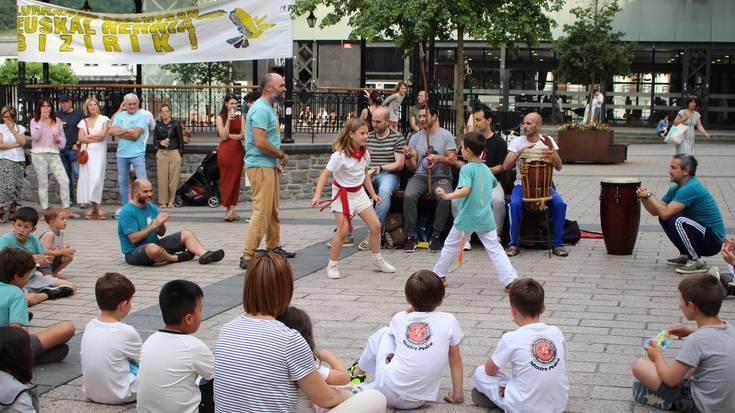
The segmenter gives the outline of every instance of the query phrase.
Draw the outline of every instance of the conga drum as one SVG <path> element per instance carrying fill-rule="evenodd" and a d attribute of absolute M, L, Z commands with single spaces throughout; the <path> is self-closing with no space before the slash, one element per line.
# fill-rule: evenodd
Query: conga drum
<path fill-rule="evenodd" d="M 547 208 L 546 202 L 552 199 L 551 195 L 553 168 L 553 151 L 546 149 L 528 149 L 519 154 L 520 166 L 522 198 L 529 210 L 542 211 Z"/>
<path fill-rule="evenodd" d="M 634 249 L 639 228 L 641 207 L 640 200 L 635 193 L 641 184 L 640 180 L 635 178 L 606 178 L 601 181 L 600 208 L 601 223 L 604 240 L 608 254 L 617 255 L 631 255 Z"/>

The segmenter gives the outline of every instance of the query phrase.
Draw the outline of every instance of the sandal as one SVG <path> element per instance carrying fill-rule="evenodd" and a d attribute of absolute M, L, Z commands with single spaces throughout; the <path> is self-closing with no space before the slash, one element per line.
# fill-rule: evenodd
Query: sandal
<path fill-rule="evenodd" d="M 235 213 L 232 215 L 232 219 L 235 221 L 239 221 L 241 220 L 241 216 L 239 214 Z"/>
<path fill-rule="evenodd" d="M 92 219 L 94 214 L 95 214 L 95 210 L 91 208 L 90 208 L 86 210 L 84 214 L 84 219 L 86 220 L 90 220 Z"/>
<path fill-rule="evenodd" d="M 98 216 L 98 219 L 101 220 L 106 220 L 107 218 L 107 216 L 104 210 L 100 208 L 96 211 Z"/>
<path fill-rule="evenodd" d="M 236 220 L 235 219 L 233 216 L 226 215 L 224 218 L 224 221 L 228 222 L 232 222 Z"/>

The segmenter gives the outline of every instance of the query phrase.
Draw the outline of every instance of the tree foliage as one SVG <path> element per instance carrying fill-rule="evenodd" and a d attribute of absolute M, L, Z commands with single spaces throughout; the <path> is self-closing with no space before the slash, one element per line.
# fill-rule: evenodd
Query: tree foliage
<path fill-rule="evenodd" d="M 634 44 L 620 44 L 624 33 L 612 31 L 612 22 L 615 15 L 620 9 L 617 0 L 611 0 L 604 2 L 600 1 L 596 9 L 594 4 L 584 7 L 576 7 L 570 11 L 577 18 L 573 24 L 564 25 L 563 29 L 565 36 L 558 39 L 555 48 L 559 65 L 557 73 L 561 81 L 587 85 L 597 83 L 617 75 L 626 75 L 630 73 L 630 67 L 633 57 Z"/>
<path fill-rule="evenodd" d="M 184 84 L 232 84 L 233 80 L 233 62 L 206 62 L 204 63 L 178 64 L 167 64 L 162 66 L 163 69 L 168 71 L 180 82 Z"/>
<path fill-rule="evenodd" d="M 49 64 L 49 74 L 51 84 L 73 84 L 78 83 L 78 79 L 69 66 L 65 64 Z M 18 70 L 18 60 L 6 60 L 0 67 L 0 84 L 8 85 L 9 84 L 13 85 L 17 84 L 19 79 Z M 40 82 L 42 78 L 43 64 L 36 62 L 26 62 L 25 67 L 25 79 L 26 83 L 30 83 L 34 75 Z"/>

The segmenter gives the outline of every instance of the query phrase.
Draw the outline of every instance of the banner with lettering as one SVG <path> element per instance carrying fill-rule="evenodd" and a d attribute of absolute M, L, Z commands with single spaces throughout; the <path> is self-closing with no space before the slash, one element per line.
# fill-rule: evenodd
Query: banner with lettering
<path fill-rule="evenodd" d="M 293 30 L 288 8 L 291 0 L 222 0 L 182 9 L 138 14 L 106 14 L 69 9 L 31 0 L 17 0 L 17 47 L 19 60 L 31 62 L 71 63 L 154 64 L 249 60 L 293 57 Z"/>

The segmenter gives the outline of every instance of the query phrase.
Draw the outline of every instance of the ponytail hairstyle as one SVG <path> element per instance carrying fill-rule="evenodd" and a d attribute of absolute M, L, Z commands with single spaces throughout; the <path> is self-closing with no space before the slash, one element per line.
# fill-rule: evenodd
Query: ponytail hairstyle
<path fill-rule="evenodd" d="M 350 134 L 355 132 L 362 127 L 368 127 L 367 123 L 364 119 L 354 118 L 345 122 L 343 127 L 332 145 L 334 151 L 341 151 L 350 156 L 351 140 Z"/>
<path fill-rule="evenodd" d="M 483 134 L 479 132 L 469 132 L 464 134 L 462 139 L 464 147 L 475 155 L 481 158 L 486 146 L 486 140 Z"/>

